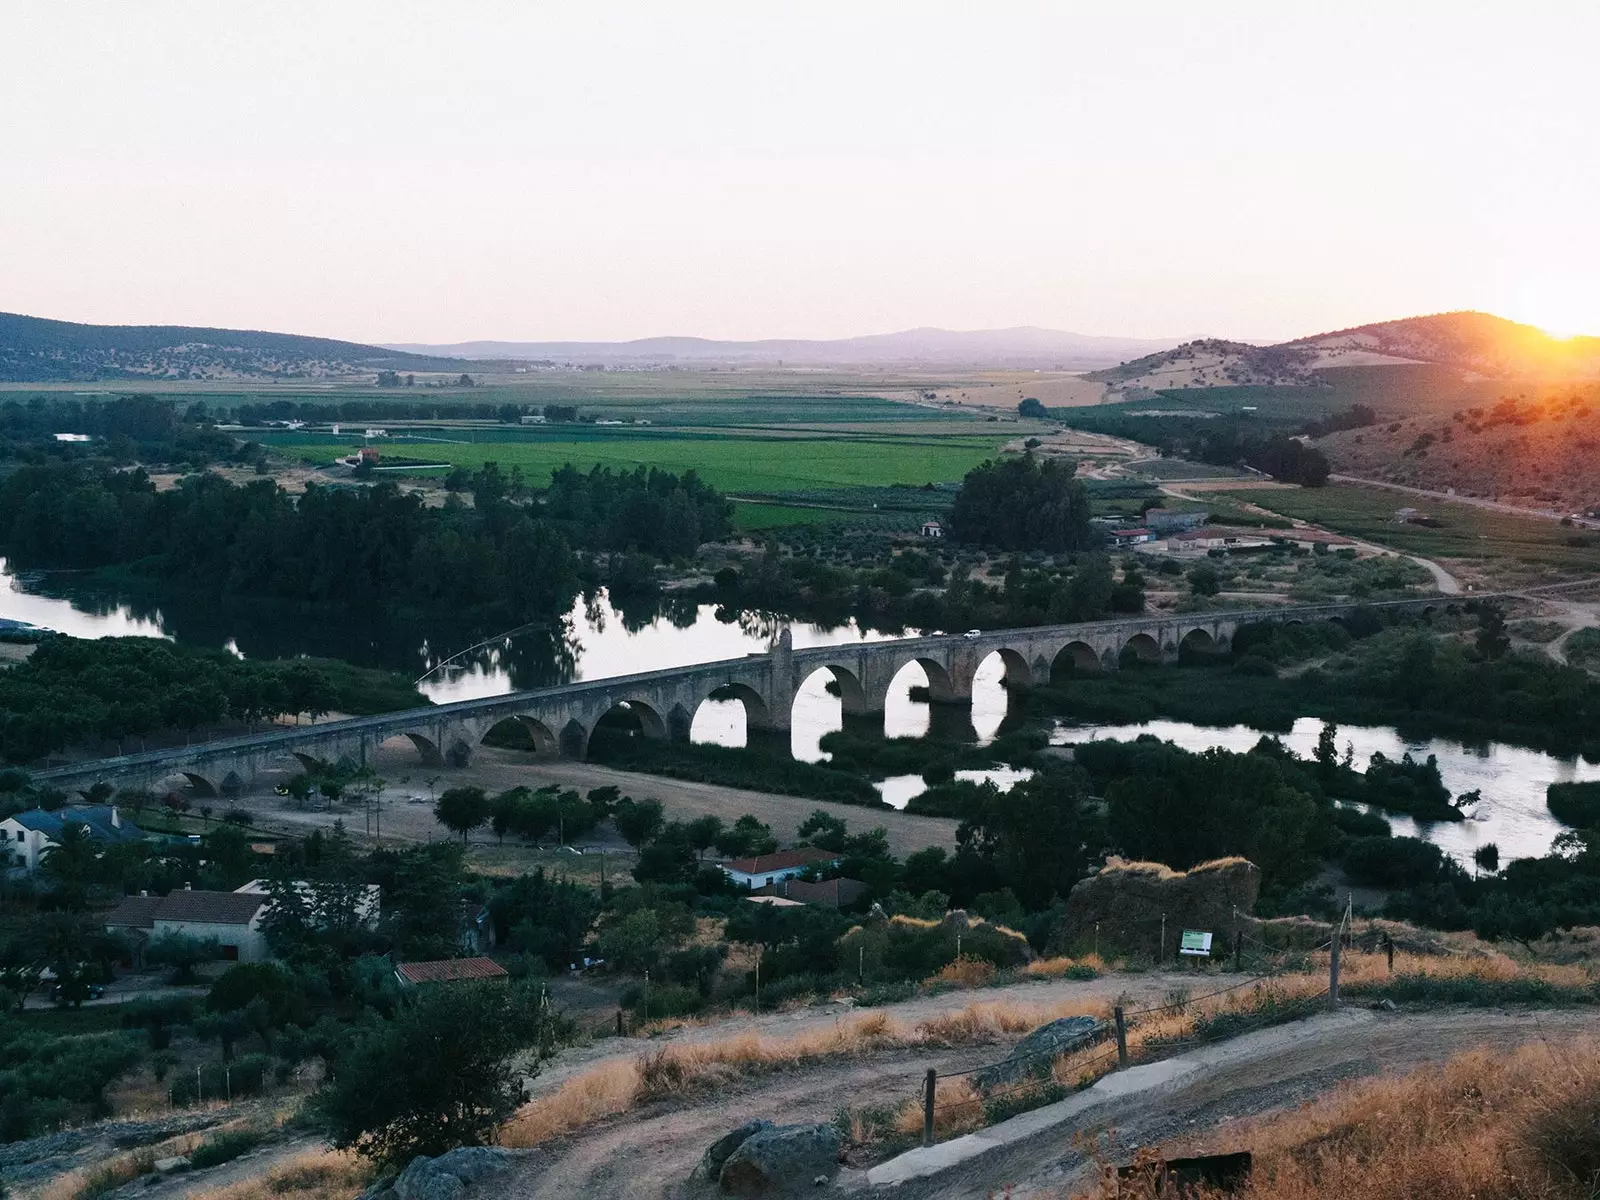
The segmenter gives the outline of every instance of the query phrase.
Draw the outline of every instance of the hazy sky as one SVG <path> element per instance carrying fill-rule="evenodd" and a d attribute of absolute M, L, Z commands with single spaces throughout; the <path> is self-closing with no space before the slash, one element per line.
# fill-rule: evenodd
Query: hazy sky
<path fill-rule="evenodd" d="M 376 340 L 837 336 L 925 325 L 971 328 L 1032 324 L 1103 334 L 1290 336 L 1419 312 L 1478 307 L 1568 332 L 1600 332 L 1600 95 L 1594 77 L 1600 6 L 1587 0 L 1183 3 L 846 2 L 436 3 L 0 0 L 0 309 L 95 322 L 217 324 Z"/>

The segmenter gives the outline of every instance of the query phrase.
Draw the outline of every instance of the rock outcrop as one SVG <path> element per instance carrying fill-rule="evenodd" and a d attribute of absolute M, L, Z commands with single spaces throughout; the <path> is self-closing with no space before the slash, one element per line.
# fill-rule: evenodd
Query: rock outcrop
<path fill-rule="evenodd" d="M 1157 863 L 1131 862 L 1112 857 L 1098 873 L 1077 883 L 1068 897 L 1065 916 L 1050 938 L 1050 953 L 1082 952 L 1097 936 L 1102 953 L 1139 953 L 1161 961 L 1174 958 L 1183 929 L 1208 930 L 1217 935 L 1216 950 L 1223 951 L 1232 935 L 1235 909 L 1246 919 L 1252 911 L 1260 890 L 1261 871 L 1246 859 L 1233 857 L 1200 864 L 1183 873 Z M 1164 915 L 1166 940 L 1160 941 Z"/>
<path fill-rule="evenodd" d="M 476 1185 L 508 1170 L 517 1156 L 515 1152 L 492 1147 L 459 1147 L 436 1157 L 420 1156 L 412 1160 L 398 1176 L 375 1185 L 362 1194 L 361 1200 L 465 1200 L 469 1196 L 487 1194 Z"/>
<path fill-rule="evenodd" d="M 769 1197 L 810 1191 L 833 1178 L 838 1172 L 843 1140 L 837 1128 L 829 1123 L 775 1126 L 762 1129 L 745 1138 L 727 1158 L 719 1175 L 720 1187 L 728 1194 L 745 1197 Z"/>
<path fill-rule="evenodd" d="M 745 1123 L 721 1137 L 708 1148 L 690 1178 L 695 1181 L 711 1183 L 717 1181 L 728 1158 L 752 1135 L 773 1127 L 773 1122 L 763 1119 L 757 1119 Z"/>
<path fill-rule="evenodd" d="M 1105 1032 L 1104 1023 L 1092 1017 L 1074 1016 L 1055 1020 L 1033 1030 L 1016 1045 L 1004 1061 L 973 1075 L 973 1082 L 982 1090 L 1016 1082 L 1026 1077 L 1047 1075 L 1057 1057 L 1097 1041 Z"/>

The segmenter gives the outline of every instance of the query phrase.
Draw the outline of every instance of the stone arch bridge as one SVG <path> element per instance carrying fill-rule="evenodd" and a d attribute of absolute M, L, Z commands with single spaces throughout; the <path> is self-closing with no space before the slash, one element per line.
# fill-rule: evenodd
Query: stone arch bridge
<path fill-rule="evenodd" d="M 881 715 L 893 680 L 913 661 L 925 671 L 932 703 L 969 704 L 977 668 L 992 655 L 999 655 L 1008 689 L 1047 683 L 1062 664 L 1078 671 L 1115 670 L 1127 656 L 1149 663 L 1175 663 L 1183 653 L 1225 653 L 1241 625 L 1344 620 L 1358 608 L 1430 615 L 1451 601 L 1430 597 L 1369 605 L 1339 604 L 1125 618 L 963 635 L 917 637 L 795 650 L 786 630 L 773 650 L 740 658 L 570 684 L 120 756 L 34 772 L 35 779 L 72 792 L 99 783 L 151 789 L 182 776 L 200 796 L 235 794 L 265 771 L 333 762 L 368 763 L 381 743 L 400 736 L 410 740 L 425 766 L 463 766 L 489 731 L 509 719 L 523 726 L 540 754 L 582 758 L 598 722 L 617 709 L 633 714 L 643 735 L 687 740 L 695 711 L 707 698 L 740 700 L 751 731 L 786 731 L 797 692 L 819 670 L 830 673 L 847 716 Z"/>

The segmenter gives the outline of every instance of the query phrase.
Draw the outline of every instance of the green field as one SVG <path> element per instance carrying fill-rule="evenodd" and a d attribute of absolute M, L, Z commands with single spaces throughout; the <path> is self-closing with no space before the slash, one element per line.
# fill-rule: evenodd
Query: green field
<path fill-rule="evenodd" d="M 1499 513 L 1465 504 L 1412 497 L 1382 489 L 1339 484 L 1316 489 L 1256 490 L 1212 493 L 1207 496 L 1260 505 L 1278 513 L 1321 524 L 1336 531 L 1428 557 L 1475 559 L 1508 558 L 1587 571 L 1600 569 L 1600 535 L 1560 525 L 1557 521 Z M 1394 514 L 1400 507 L 1413 507 L 1440 522 L 1439 528 L 1394 522 Z"/>
<path fill-rule="evenodd" d="M 839 434 L 818 433 L 802 437 L 747 433 L 689 435 L 673 432 L 629 429 L 506 433 L 489 440 L 493 430 L 471 431 L 477 441 L 467 441 L 467 431 L 432 436 L 392 437 L 376 444 L 393 455 L 474 467 L 493 460 L 505 470 L 519 465 L 532 483 L 542 484 L 552 471 L 568 463 L 586 470 L 597 463 L 619 469 L 654 466 L 680 473 L 692 468 L 715 487 L 734 493 L 773 493 L 831 487 L 957 482 L 975 465 L 995 455 L 1006 439 L 1015 436 L 1015 426 L 1007 426 L 1005 434 L 936 436 Z M 350 452 L 355 442 L 329 442 L 326 435 L 265 434 L 257 439 L 284 454 L 323 466 Z"/>

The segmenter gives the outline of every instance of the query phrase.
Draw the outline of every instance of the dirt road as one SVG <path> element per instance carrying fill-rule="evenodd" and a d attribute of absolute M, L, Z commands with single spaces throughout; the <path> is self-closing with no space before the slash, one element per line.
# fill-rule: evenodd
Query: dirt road
<path fill-rule="evenodd" d="M 1557 1056 L 1563 1043 L 1576 1036 L 1600 1034 L 1600 1015 L 1590 1011 L 1543 1011 L 1448 1010 L 1406 1014 L 1360 1013 L 1365 1020 L 1350 1022 L 1351 1013 L 1316 1018 L 1235 1040 L 1209 1051 L 1215 1061 L 1164 1086 L 1120 1099 L 1113 1097 L 1061 1125 L 975 1159 L 961 1167 L 894 1187 L 895 1200 L 978 1198 L 1005 1193 L 1015 1198 L 1069 1196 L 1093 1183 L 1098 1168 L 1090 1156 L 1097 1145 L 1106 1160 L 1126 1164 L 1138 1146 L 1175 1144 L 1217 1153 L 1250 1148 L 1250 1119 L 1301 1105 L 1344 1080 L 1385 1073 L 1399 1073 L 1477 1048 L 1506 1050 L 1543 1040 Z"/>
<path fill-rule="evenodd" d="M 1230 1122 L 1302 1103 L 1341 1080 L 1435 1062 L 1475 1046 L 1511 1047 L 1543 1037 L 1556 1044 L 1577 1034 L 1600 1032 L 1600 1014 L 1566 1011 L 1533 1014 L 1474 1010 L 1399 1015 L 1356 1013 L 1353 1018 L 1319 1018 L 1225 1043 L 1219 1061 L 1149 1092 L 1099 1105 L 1074 1121 L 935 1177 L 904 1183 L 882 1193 L 896 1197 L 985 1197 L 1013 1184 L 1012 1196 L 1055 1194 L 1090 1178 L 1093 1168 L 1076 1138 L 1105 1129 L 1124 1158 L 1133 1146 L 1239 1128 Z M 1002 1046 L 952 1050 L 915 1050 L 735 1082 L 685 1101 L 652 1105 L 538 1149 L 492 1192 L 510 1198 L 691 1196 L 684 1182 L 708 1143 L 742 1121 L 761 1116 L 789 1122 L 829 1120 L 841 1107 L 911 1099 L 924 1069 L 956 1070 L 994 1059 Z M 873 1194 L 861 1172 L 847 1171 L 840 1186 Z M 1163 980 L 1146 976 L 1132 983 L 1158 989 Z"/>

